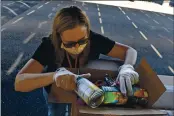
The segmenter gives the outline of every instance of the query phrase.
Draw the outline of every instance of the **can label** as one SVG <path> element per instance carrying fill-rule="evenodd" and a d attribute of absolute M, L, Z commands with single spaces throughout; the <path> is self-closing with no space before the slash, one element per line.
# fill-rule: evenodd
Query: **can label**
<path fill-rule="evenodd" d="M 82 79 L 78 79 L 77 82 L 77 87 L 76 91 L 79 96 L 85 101 L 85 103 L 89 105 L 90 99 L 93 94 L 98 91 L 100 91 L 100 88 L 99 88 L 91 82 L 88 80 L 84 78 L 80 78 Z"/>

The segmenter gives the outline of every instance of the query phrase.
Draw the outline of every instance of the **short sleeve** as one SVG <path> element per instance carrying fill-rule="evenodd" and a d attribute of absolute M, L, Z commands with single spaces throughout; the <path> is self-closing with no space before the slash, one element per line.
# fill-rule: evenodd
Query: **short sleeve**
<path fill-rule="evenodd" d="M 92 31 L 91 37 L 93 45 L 93 50 L 94 48 L 96 53 L 97 51 L 97 53 L 106 55 L 111 51 L 115 44 L 115 41 L 112 40 L 107 37 L 97 33 L 93 32 Z"/>
<path fill-rule="evenodd" d="M 36 60 L 41 64 L 44 66 L 48 65 L 51 59 L 49 58 L 51 58 L 53 54 L 53 50 L 54 50 L 52 46 L 51 45 L 51 39 L 50 41 L 48 37 L 44 37 L 43 39 L 42 37 L 42 42 L 41 43 L 36 50 L 33 55 L 32 58 Z"/>

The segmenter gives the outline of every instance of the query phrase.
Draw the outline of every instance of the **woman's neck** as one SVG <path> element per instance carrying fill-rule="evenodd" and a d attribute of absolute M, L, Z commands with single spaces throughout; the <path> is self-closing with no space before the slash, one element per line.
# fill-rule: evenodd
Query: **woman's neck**
<path fill-rule="evenodd" d="M 78 56 L 79 55 L 69 54 L 69 56 L 70 56 L 74 59 L 76 59 Z"/>

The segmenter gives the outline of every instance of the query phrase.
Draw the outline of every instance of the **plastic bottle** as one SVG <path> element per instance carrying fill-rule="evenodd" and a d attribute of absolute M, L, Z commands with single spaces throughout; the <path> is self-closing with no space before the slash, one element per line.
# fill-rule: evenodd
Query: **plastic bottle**
<path fill-rule="evenodd" d="M 105 75 L 104 79 L 107 84 L 107 86 L 115 86 L 114 81 L 111 77 L 110 78 L 108 74 L 105 74 Z"/>

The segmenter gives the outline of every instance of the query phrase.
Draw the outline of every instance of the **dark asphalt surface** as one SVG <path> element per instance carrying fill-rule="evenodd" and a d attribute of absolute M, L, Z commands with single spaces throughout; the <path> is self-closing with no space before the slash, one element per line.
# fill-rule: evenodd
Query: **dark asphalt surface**
<path fill-rule="evenodd" d="M 65 6 L 74 4 L 78 6 L 84 10 L 89 17 L 91 25 L 91 29 L 96 32 L 101 33 L 101 26 L 103 26 L 104 31 L 104 35 L 118 42 L 129 45 L 136 49 L 138 52 L 138 59 L 137 64 L 139 63 L 141 58 L 145 57 L 154 70 L 158 75 L 169 75 L 174 76 L 168 66 L 174 68 L 173 57 L 174 57 L 173 38 L 174 40 L 173 30 L 173 21 L 169 19 L 174 17 L 171 15 L 165 14 L 165 17 L 159 13 L 150 12 L 131 9 L 125 8 L 121 8 L 125 13 L 125 14 L 121 11 L 119 7 L 113 6 L 102 5 L 98 5 L 100 10 L 98 12 L 96 4 L 88 3 L 83 4 L 80 2 L 73 2 L 69 1 L 63 2 L 58 1 L 50 2 L 48 4 L 44 4 L 48 2 L 30 1 L 24 1 L 30 8 L 25 5 L 21 3 L 17 2 L 12 3 L 11 1 L 2 1 L 1 7 L 1 50 L 1 66 L 2 68 L 1 73 L 2 93 L 1 105 L 2 116 L 46 116 L 47 110 L 44 99 L 42 95 L 42 89 L 35 90 L 31 92 L 26 93 L 16 92 L 14 90 L 14 82 L 15 76 L 20 69 L 24 65 L 34 52 L 40 43 L 43 36 L 47 36 L 51 31 L 52 21 L 55 14 L 58 10 Z M 163 56 L 160 58 L 154 50 L 151 45 L 153 45 L 159 52 Z M 6 6 L 13 10 L 17 15 L 16 17 L 11 11 L 6 9 L 2 6 Z M 143 33 L 148 39 L 146 41 L 139 31 L 143 32 Z M 100 11 L 102 22 L 101 24 L 100 22 L 98 13 Z M 132 21 L 136 24 L 137 28 L 132 25 Z M 34 10 L 34 12 L 28 15 L 27 14 Z M 127 16 L 132 20 L 128 20 Z M 16 66 L 13 70 L 13 65 Z M 157 21 L 158 23 L 154 22 L 153 20 Z"/>

